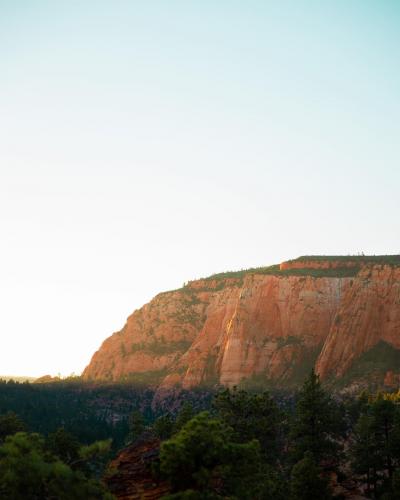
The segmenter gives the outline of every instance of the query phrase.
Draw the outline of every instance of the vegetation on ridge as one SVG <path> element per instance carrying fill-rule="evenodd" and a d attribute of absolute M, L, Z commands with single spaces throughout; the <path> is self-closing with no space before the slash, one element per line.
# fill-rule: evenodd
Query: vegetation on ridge
<path fill-rule="evenodd" d="M 400 255 L 357 255 L 337 256 L 329 255 L 325 256 L 321 255 L 308 255 L 285 261 L 289 263 L 302 262 L 310 262 L 314 261 L 321 262 L 325 261 L 332 262 L 336 261 L 341 262 L 354 262 L 356 265 L 349 267 L 340 267 L 329 269 L 316 269 L 310 268 L 288 269 L 280 270 L 280 264 L 243 269 L 236 271 L 227 271 L 213 274 L 209 276 L 188 281 L 180 288 L 160 293 L 159 295 L 172 292 L 181 291 L 188 293 L 192 293 L 191 284 L 198 281 L 202 281 L 209 282 L 214 281 L 218 282 L 217 287 L 210 287 L 206 285 L 204 288 L 196 288 L 196 291 L 217 291 L 225 288 L 225 280 L 232 280 L 229 286 L 242 286 L 244 278 L 248 275 L 269 275 L 281 277 L 288 276 L 299 276 L 319 278 L 336 278 L 355 277 L 360 270 L 362 264 L 390 265 L 395 267 L 400 266 Z"/>
<path fill-rule="evenodd" d="M 248 275 L 270 275 L 279 277 L 290 276 L 307 276 L 319 278 L 322 277 L 352 277 L 356 276 L 360 269 L 357 265 L 351 268 L 321 269 L 303 268 L 305 269 L 292 269 L 280 270 L 280 265 L 273 265 L 271 266 L 245 269 L 238 271 L 229 271 L 212 275 L 200 280 L 207 281 L 224 281 L 228 279 L 239 279 L 238 285 L 243 284 L 243 278 Z M 183 290 L 186 288 L 190 288 L 191 280 L 180 289 Z"/>
<path fill-rule="evenodd" d="M 308 276 L 317 278 L 328 277 L 334 278 L 355 277 L 360 270 L 362 264 L 368 263 L 395 266 L 400 266 L 400 255 L 361 255 L 335 256 L 329 255 L 325 256 L 321 255 L 301 256 L 297 258 L 285 261 L 289 263 L 302 262 L 310 262 L 314 261 L 321 262 L 325 261 L 332 262 L 336 261 L 344 263 L 349 262 L 356 264 L 350 267 L 340 267 L 329 269 L 316 269 L 310 268 L 288 269 L 281 270 L 279 264 L 275 265 L 243 269 L 236 271 L 228 271 L 214 274 L 198 280 L 192 280 L 186 283 L 180 290 L 190 289 L 191 282 L 200 281 L 213 281 L 222 282 L 229 279 L 238 280 L 237 285 L 242 285 L 244 277 L 251 274 L 258 275 L 289 276 Z M 225 286 L 222 284 L 216 288 L 220 289 Z M 203 290 L 210 290 L 207 287 Z"/>
<path fill-rule="evenodd" d="M 324 261 L 333 262 L 331 261 L 347 262 L 372 263 L 390 265 L 400 265 L 400 255 L 369 255 L 360 254 L 356 255 L 346 255 L 348 256 L 341 255 L 337 256 L 333 255 L 315 255 L 301 256 L 297 258 L 287 261 L 288 262 L 297 262 L 301 261 L 305 262 L 310 261 Z"/>

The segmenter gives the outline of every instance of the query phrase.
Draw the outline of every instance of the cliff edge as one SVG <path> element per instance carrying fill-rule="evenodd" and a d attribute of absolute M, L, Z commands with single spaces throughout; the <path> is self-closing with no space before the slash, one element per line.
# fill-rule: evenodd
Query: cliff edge
<path fill-rule="evenodd" d="M 177 386 L 188 389 L 200 386 L 231 385 L 235 384 L 289 386 L 299 384 L 313 365 L 324 380 L 344 377 L 365 354 L 383 344 L 395 353 L 400 349 L 400 256 L 312 256 L 303 257 L 274 266 L 220 274 L 190 282 L 179 290 L 162 293 L 129 317 L 123 329 L 105 340 L 83 373 L 84 380 L 129 381 L 157 386 L 161 390 Z M 380 367 L 384 371 L 390 368 L 392 381 L 396 371 L 400 374 L 400 366 Z"/>

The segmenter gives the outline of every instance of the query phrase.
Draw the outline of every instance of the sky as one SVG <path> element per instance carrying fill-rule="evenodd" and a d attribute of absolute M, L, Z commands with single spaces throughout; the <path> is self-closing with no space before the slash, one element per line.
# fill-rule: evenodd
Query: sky
<path fill-rule="evenodd" d="M 218 272 L 272 264 L 306 254 L 400 254 L 400 119 L 400 3 L 395 0 L 278 1 L 104 0 L 0 0 L 0 374 L 32 375 L 80 373 L 105 338 L 121 328 L 129 315 L 159 292 L 180 287 L 184 282 Z"/>

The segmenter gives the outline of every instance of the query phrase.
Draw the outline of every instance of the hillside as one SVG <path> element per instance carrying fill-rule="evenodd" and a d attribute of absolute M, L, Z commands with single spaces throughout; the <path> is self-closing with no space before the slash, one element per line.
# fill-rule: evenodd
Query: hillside
<path fill-rule="evenodd" d="M 201 386 L 228 385 L 291 387 L 297 385 L 314 364 L 323 380 L 340 382 L 373 377 L 379 383 L 397 384 L 400 377 L 400 366 L 392 362 L 397 356 L 388 356 L 388 363 L 381 359 L 374 365 L 374 350 L 380 344 L 396 352 L 400 347 L 400 256 L 305 256 L 275 266 L 223 273 L 190 282 L 180 289 L 160 294 L 129 317 L 123 329 L 105 340 L 83 373 L 84 380 L 132 381 L 157 386 L 161 392 L 176 386 L 188 389 Z M 369 353 L 369 374 L 355 369 L 353 379 L 343 377 L 362 359 L 364 353 Z"/>

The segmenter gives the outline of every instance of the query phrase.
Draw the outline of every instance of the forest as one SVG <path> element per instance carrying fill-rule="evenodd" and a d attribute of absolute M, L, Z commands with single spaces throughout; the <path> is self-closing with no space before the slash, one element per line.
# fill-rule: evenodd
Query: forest
<path fill-rule="evenodd" d="M 323 386 L 313 370 L 297 393 L 274 394 L 267 392 L 222 388 L 207 397 L 183 397 L 179 410 L 152 410 L 152 391 L 127 385 L 89 386 L 77 380 L 44 385 L 6 381 L 0 382 L 0 498 L 20 500 L 41 499 L 106 499 L 119 498 L 122 492 L 113 490 L 112 479 L 118 473 L 110 464 L 123 448 L 134 449 L 139 440 L 150 439 L 158 443 L 148 471 L 155 484 L 164 483 L 168 491 L 161 497 L 165 500 L 193 499 L 296 500 L 362 497 L 389 500 L 400 499 L 400 393 L 363 393 L 356 396 L 331 393 Z"/>

